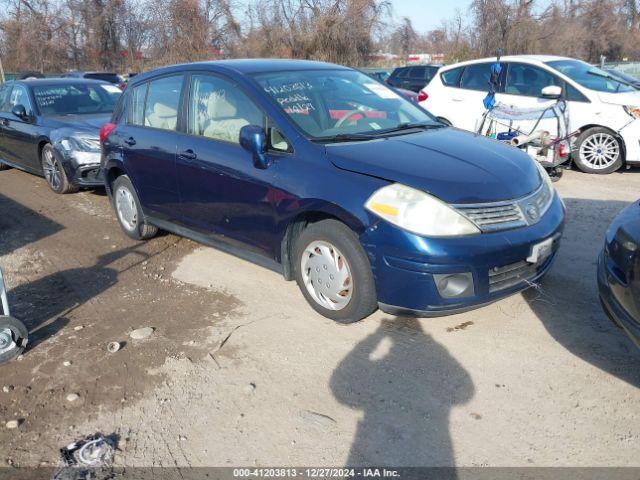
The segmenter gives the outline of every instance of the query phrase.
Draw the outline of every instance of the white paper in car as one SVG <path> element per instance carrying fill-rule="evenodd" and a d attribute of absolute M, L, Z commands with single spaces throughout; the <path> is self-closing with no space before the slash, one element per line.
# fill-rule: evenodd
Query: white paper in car
<path fill-rule="evenodd" d="M 382 85 L 374 83 L 368 83 L 363 85 L 381 98 L 386 99 L 395 99 L 400 98 L 398 94 L 386 87 Z"/>
<path fill-rule="evenodd" d="M 107 92 L 114 93 L 121 93 L 122 91 L 117 86 L 113 85 L 102 85 L 102 86 Z"/>

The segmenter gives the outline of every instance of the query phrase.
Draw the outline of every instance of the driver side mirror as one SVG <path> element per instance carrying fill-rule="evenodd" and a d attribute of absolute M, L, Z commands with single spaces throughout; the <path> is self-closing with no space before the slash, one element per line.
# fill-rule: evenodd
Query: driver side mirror
<path fill-rule="evenodd" d="M 30 117 L 27 113 L 25 107 L 21 104 L 17 104 L 11 109 L 12 114 L 24 121 L 30 121 Z"/>
<path fill-rule="evenodd" d="M 253 155 L 253 163 L 256 168 L 261 169 L 266 169 L 268 166 L 268 160 L 266 155 L 267 147 L 266 132 L 261 126 L 253 125 L 247 125 L 242 127 L 239 134 L 239 142 L 242 147 Z"/>
<path fill-rule="evenodd" d="M 541 91 L 541 95 L 543 98 L 552 99 L 558 99 L 562 97 L 562 87 L 554 85 L 549 85 L 551 86 L 544 87 Z"/>

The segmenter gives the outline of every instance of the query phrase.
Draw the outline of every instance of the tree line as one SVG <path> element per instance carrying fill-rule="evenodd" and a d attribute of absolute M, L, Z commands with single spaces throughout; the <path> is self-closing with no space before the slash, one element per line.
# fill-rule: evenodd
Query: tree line
<path fill-rule="evenodd" d="M 640 60 L 640 17 L 637 0 L 471 0 L 468 8 L 459 10 L 441 25 L 429 32 L 417 32 L 410 18 L 397 18 L 390 0 L 244 0 L 243 4 L 228 0 L 0 0 L 0 56 L 6 70 L 56 72 L 72 69 L 113 70 L 121 72 L 140 71 L 166 64 L 233 57 L 284 57 L 325 60 L 343 64 L 360 66 L 383 61 L 377 52 L 394 53 L 402 57 L 412 53 L 442 53 L 447 62 L 494 55 L 500 47 L 508 54 L 541 53 L 572 56 L 596 63 L 603 54 L 610 60 Z M 437 15 L 439 0 L 425 0 L 419 15 Z"/>

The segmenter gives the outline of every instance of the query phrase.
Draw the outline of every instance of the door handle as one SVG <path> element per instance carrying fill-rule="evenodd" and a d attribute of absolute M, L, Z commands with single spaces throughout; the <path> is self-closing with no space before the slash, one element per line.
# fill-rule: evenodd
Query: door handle
<path fill-rule="evenodd" d="M 132 137 L 130 137 L 124 141 L 127 145 L 132 146 L 134 146 L 136 144 L 136 140 Z"/>
<path fill-rule="evenodd" d="M 180 158 L 185 160 L 192 161 L 197 159 L 197 155 L 191 148 L 180 153 L 179 156 Z"/>

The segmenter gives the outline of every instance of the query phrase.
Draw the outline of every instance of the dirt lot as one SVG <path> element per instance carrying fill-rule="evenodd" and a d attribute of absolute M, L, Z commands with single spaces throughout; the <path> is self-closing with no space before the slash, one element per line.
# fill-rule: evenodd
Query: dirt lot
<path fill-rule="evenodd" d="M 380 312 L 352 326 L 340 326 L 315 314 L 292 283 L 267 270 L 169 234 L 145 243 L 132 242 L 121 233 L 103 193 L 90 191 L 64 197 L 50 193 L 43 180 L 14 170 L 0 173 L 0 263 L 7 273 L 14 316 L 25 319 L 32 333 L 29 351 L 19 360 L 1 367 L 0 390 L 0 461 L 17 466 L 56 464 L 59 448 L 96 430 L 119 437 L 118 465 L 134 466 L 341 465 L 345 464 L 495 466 L 640 466 L 640 352 L 601 312 L 595 286 L 596 259 L 607 224 L 624 205 L 640 197 L 640 170 L 600 177 L 568 172 L 557 185 L 568 207 L 567 229 L 557 262 L 540 287 L 470 313 L 435 319 L 390 318 Z M 146 325 L 156 328 L 152 336 L 143 340 L 130 340 L 129 331 Z M 109 341 L 123 341 L 123 349 L 113 354 L 105 350 Z M 19 429 L 5 429 L 6 420 L 24 419 Z M 66 397 L 72 392 L 80 397 L 71 403 Z"/>

